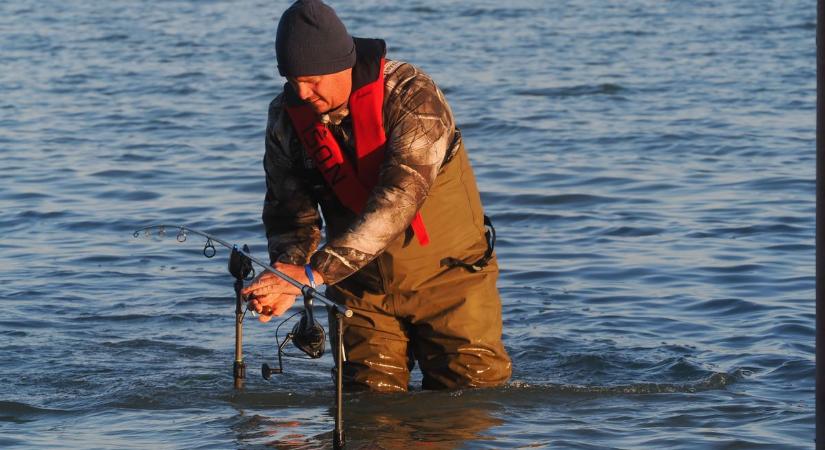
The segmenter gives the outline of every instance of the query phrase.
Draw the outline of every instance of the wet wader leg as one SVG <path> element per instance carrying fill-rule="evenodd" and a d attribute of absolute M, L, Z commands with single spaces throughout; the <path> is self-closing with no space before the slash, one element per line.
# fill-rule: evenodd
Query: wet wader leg
<path fill-rule="evenodd" d="M 406 313 L 415 314 L 413 322 L 415 339 L 411 344 L 424 376 L 422 388 L 427 389 L 453 389 L 471 387 L 491 387 L 503 385 L 511 376 L 511 362 L 505 350 L 501 339 L 502 327 L 501 304 L 496 282 L 498 271 L 493 260 L 490 269 L 472 275 L 458 274 L 460 279 L 448 284 L 435 287 L 417 293 L 407 300 Z"/>
<path fill-rule="evenodd" d="M 344 377 L 345 388 L 349 390 L 370 390 L 380 392 L 400 392 L 407 391 L 412 360 L 408 352 L 408 337 L 404 326 L 394 315 L 388 300 L 390 296 L 363 292 L 354 293 L 336 285 L 328 288 L 327 292 L 331 298 L 337 302 L 343 303 L 353 311 L 353 317 L 344 320 L 344 346 L 345 350 Z M 330 336 L 336 336 L 338 332 L 332 331 Z M 334 322 L 331 317 L 330 324 Z"/>

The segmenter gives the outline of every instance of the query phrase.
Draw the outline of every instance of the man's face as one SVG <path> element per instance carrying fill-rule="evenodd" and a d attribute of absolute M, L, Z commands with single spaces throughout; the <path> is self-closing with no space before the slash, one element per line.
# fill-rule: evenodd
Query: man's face
<path fill-rule="evenodd" d="M 347 102 L 351 91 L 352 83 L 351 77 L 352 68 L 339 72 L 329 74 L 309 76 L 287 77 L 288 82 L 292 85 L 299 97 L 310 105 L 317 114 L 323 114 L 340 106 Z"/>

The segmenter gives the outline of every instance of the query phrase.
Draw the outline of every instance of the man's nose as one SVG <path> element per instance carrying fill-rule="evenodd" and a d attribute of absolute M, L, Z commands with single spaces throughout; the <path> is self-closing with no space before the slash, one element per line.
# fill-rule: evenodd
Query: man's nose
<path fill-rule="evenodd" d="M 300 99 L 305 100 L 312 98 L 312 90 L 307 85 L 300 83 L 298 85 L 298 91 L 297 93 Z"/>

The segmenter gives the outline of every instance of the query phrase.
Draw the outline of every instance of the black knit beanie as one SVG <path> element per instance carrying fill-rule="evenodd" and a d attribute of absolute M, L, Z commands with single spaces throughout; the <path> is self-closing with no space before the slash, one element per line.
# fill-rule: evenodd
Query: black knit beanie
<path fill-rule="evenodd" d="M 354 41 L 332 8 L 319 0 L 298 0 L 284 12 L 279 22 L 276 37 L 276 54 L 279 73 L 285 77 L 309 76 L 335 73 L 354 66 L 356 58 Z"/>

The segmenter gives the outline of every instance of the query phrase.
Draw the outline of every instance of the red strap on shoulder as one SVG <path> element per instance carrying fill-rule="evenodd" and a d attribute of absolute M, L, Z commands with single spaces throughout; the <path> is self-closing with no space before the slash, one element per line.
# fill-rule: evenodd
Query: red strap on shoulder
<path fill-rule="evenodd" d="M 423 246 L 427 245 L 430 241 L 428 234 L 426 230 L 422 216 L 419 210 L 416 214 L 411 224 L 414 233 L 418 240 L 420 245 Z"/>
<path fill-rule="evenodd" d="M 352 115 L 353 133 L 355 137 L 356 151 L 358 159 L 357 166 L 358 175 L 367 186 L 373 186 L 377 184 L 380 167 L 384 159 L 384 147 L 386 142 L 383 121 L 384 73 L 385 61 L 382 57 L 379 67 L 378 76 L 376 80 L 363 86 L 351 94 L 349 101 L 349 108 Z"/>

